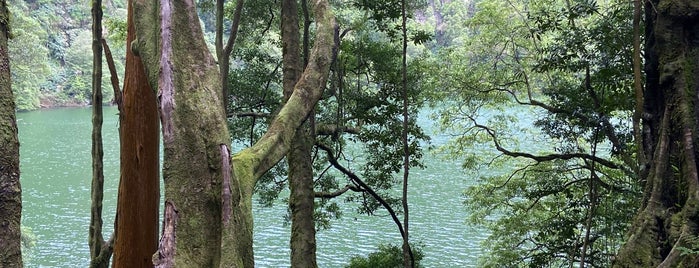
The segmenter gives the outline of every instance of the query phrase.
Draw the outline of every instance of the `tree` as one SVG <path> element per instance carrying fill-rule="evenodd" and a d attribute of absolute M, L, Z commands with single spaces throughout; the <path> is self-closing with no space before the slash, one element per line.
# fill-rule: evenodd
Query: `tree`
<path fill-rule="evenodd" d="M 297 130 L 287 157 L 289 190 L 290 188 L 289 205 L 291 217 L 291 236 L 290 240 L 291 256 L 291 267 L 307 267 L 312 268 L 317 267 L 316 258 L 316 248 L 314 214 L 314 174 L 312 156 L 312 151 L 315 139 L 315 109 L 310 112 L 308 118 Z M 297 0 L 283 0 L 281 4 L 281 21 L 283 68 L 283 88 L 284 98 L 287 99 L 291 96 L 305 66 L 301 56 L 301 47 Z M 305 31 L 304 36 L 309 33 Z"/>
<path fill-rule="evenodd" d="M 141 59 L 132 50 L 127 47 L 126 52 L 126 65 L 123 98 L 123 103 L 118 102 L 120 123 L 120 164 L 121 176 L 119 184 L 115 230 L 114 253 L 113 267 L 152 267 L 152 254 L 157 251 L 160 185 L 159 170 L 159 124 L 156 97 L 148 82 Z M 129 1 L 128 8 L 126 45 L 130 46 L 136 38 L 132 6 L 133 2 Z M 115 98 L 119 100 L 120 92 L 115 92 Z"/>
<path fill-rule="evenodd" d="M 699 265 L 699 257 L 691 250 L 696 250 L 695 240 L 698 229 L 699 199 L 699 176 L 697 170 L 697 127 L 698 121 L 696 99 L 699 92 L 699 78 L 697 64 L 699 60 L 699 46 L 696 41 L 699 31 L 695 23 L 699 17 L 699 4 L 694 2 L 656 0 L 645 2 L 645 89 L 643 95 L 643 157 L 649 161 L 645 165 L 642 181 L 645 186 L 641 209 L 633 220 L 627 241 L 620 250 L 614 263 L 614 267 L 691 267 Z"/>
<path fill-rule="evenodd" d="M 229 34 L 229 38 L 224 46 L 223 41 L 224 8 L 225 0 L 216 0 L 216 30 L 215 45 L 218 64 L 221 77 L 222 94 L 223 106 L 226 111 L 228 110 L 229 88 L 228 77 L 229 79 L 230 61 L 230 57 L 235 44 L 242 15 L 244 0 L 237 0 L 233 17 L 231 23 Z"/>
<path fill-rule="evenodd" d="M 405 258 L 401 248 L 395 245 L 389 244 L 380 244 L 377 251 L 371 253 L 366 257 L 355 256 L 350 259 L 350 263 L 345 268 L 371 268 L 375 267 L 392 268 L 404 267 L 404 262 Z M 424 254 L 420 248 L 414 248 L 413 251 L 414 259 L 414 263 L 413 267 L 421 267 L 420 262 L 424 256 Z"/>
<path fill-rule="evenodd" d="M 164 1 L 157 3 L 146 1 L 135 1 L 133 6 L 138 40 L 133 46 L 141 57 L 152 89 L 157 87 L 164 144 L 165 216 L 162 236 L 158 252 L 154 257 L 154 264 L 158 267 L 182 266 L 187 267 L 252 267 L 254 263 L 252 251 L 252 194 L 256 181 L 286 154 L 296 130 L 306 118 L 320 97 L 326 81 L 332 55 L 334 19 L 326 1 L 316 1 L 312 7 L 319 26 L 309 64 L 291 96 L 274 120 L 266 134 L 254 145 L 232 156 L 224 111 L 221 106 L 220 77 L 213 58 L 205 46 L 194 3 L 190 1 Z"/>
<path fill-rule="evenodd" d="M 349 175 L 336 175 L 329 171 L 334 166 L 328 158 L 336 157 L 341 158 L 346 143 L 362 140 L 357 146 L 371 146 L 371 158 L 366 167 L 367 173 L 371 173 L 364 186 L 376 186 L 382 200 L 397 201 L 390 197 L 391 188 L 396 182 L 394 175 L 401 167 L 401 159 L 400 141 L 394 134 L 401 131 L 400 114 L 400 76 L 395 75 L 400 66 L 400 53 L 396 47 L 398 40 L 388 40 L 385 34 L 377 30 L 373 21 L 368 21 L 355 6 L 344 6 L 342 24 L 338 29 L 338 57 L 333 59 L 332 77 L 327 90 L 313 114 L 309 115 L 305 139 L 310 140 L 301 142 L 300 135 L 295 139 L 296 149 L 304 144 L 305 156 L 288 156 L 289 174 L 279 168 L 267 174 L 256 188 L 260 200 L 263 205 L 271 205 L 282 189 L 290 187 L 289 210 L 292 232 L 292 266 L 296 265 L 293 259 L 310 262 L 312 258 L 306 252 L 312 252 L 315 229 L 312 220 L 316 221 L 318 229 L 329 228 L 331 218 L 338 218 L 341 214 L 333 198 L 344 194 L 359 204 L 361 211 L 371 215 L 382 205 Z M 232 132 L 235 140 L 250 142 L 260 130 L 266 128 L 266 116 L 278 109 L 277 93 L 280 88 L 285 88 L 288 96 L 290 84 L 293 88 L 295 70 L 293 57 L 299 58 L 298 50 L 307 51 L 304 41 L 303 49 L 299 49 L 298 13 L 304 14 L 304 40 L 308 40 L 308 12 L 301 1 L 301 8 L 281 8 L 282 34 L 281 58 L 274 43 L 266 42 L 260 45 L 265 38 L 275 39 L 278 33 L 272 27 L 275 12 L 270 11 L 269 16 L 255 16 L 262 26 L 267 25 L 261 33 L 241 35 L 240 45 L 236 51 L 239 61 L 233 70 L 232 89 Z M 315 190 L 316 202 L 300 193 L 296 189 Z M 318 149 L 334 148 L 332 155 L 318 154 Z M 411 121 L 410 135 L 420 135 Z M 368 79 L 354 82 L 353 74 Z M 278 77 L 281 59 L 283 63 L 282 78 Z M 299 179 L 304 177 L 306 186 L 299 186 Z M 355 43 L 365 43 L 365 48 L 355 47 Z M 306 163 L 294 162 L 300 158 L 305 158 Z M 298 200 L 304 200 L 308 205 L 301 205 Z M 416 145 L 411 143 L 410 150 L 414 150 Z M 351 195 L 349 190 L 360 193 Z M 412 98 L 416 91 L 411 91 Z M 304 51 L 304 62 L 307 57 Z M 416 112 L 411 108 L 411 114 Z"/>
<path fill-rule="evenodd" d="M 19 145 L 17 127 L 15 117 L 15 104 L 11 86 L 10 63 L 8 45 L 8 40 L 10 36 L 10 18 L 6 0 L 1 0 L 0 5 L 0 153 L 0 199 L 0 267 L 23 267 L 21 248 L 21 214 L 22 206 L 19 161 Z"/>
<path fill-rule="evenodd" d="M 404 217 L 403 222 L 403 243 L 402 247 L 403 257 L 403 266 L 407 268 L 415 267 L 415 260 L 409 242 L 409 214 L 408 187 L 410 163 L 409 125 L 409 106 L 407 66 L 407 46 L 408 42 L 407 27 L 406 0 L 401 0 L 401 7 L 402 53 L 401 78 L 402 100 L 402 114 L 403 118 L 402 125 L 402 130 L 403 164 L 402 204 Z"/>
<path fill-rule="evenodd" d="M 631 69 L 631 5 L 612 5 L 599 1 L 488 1 L 479 3 L 478 10 L 461 31 L 466 37 L 452 41 L 457 45 L 436 53 L 435 73 L 440 74 L 428 83 L 436 86 L 433 96 L 438 100 L 439 118 L 445 131 L 458 134 L 452 143 L 443 149 L 462 159 L 466 168 L 509 170 L 499 174 L 488 172 L 478 177 L 479 185 L 467 189 L 465 195 L 471 223 L 484 225 L 492 231 L 484 246 L 490 251 L 481 259 L 483 267 L 522 266 L 577 266 L 608 267 L 612 256 L 623 241 L 623 235 L 628 227 L 627 219 L 634 213 L 641 187 L 636 183 L 638 172 L 632 127 L 633 95 Z"/>
<path fill-rule="evenodd" d="M 37 109 L 40 105 L 40 101 L 41 89 L 43 85 L 50 76 L 52 69 L 49 64 L 49 52 L 48 48 L 34 45 L 48 42 L 48 34 L 41 29 L 41 25 L 38 19 L 32 16 L 27 15 L 27 8 L 24 2 L 18 1 L 10 1 L 9 9 L 12 19 L 12 42 L 8 44 L 10 52 L 10 60 L 12 67 L 12 86 L 15 98 L 16 108 L 21 111 Z M 26 47 L 33 47 L 34 49 L 26 49 Z"/>
<path fill-rule="evenodd" d="M 104 187 L 102 125 L 103 120 L 102 103 L 102 51 L 103 49 L 101 41 L 102 37 L 102 9 L 100 0 L 92 1 L 92 41 L 93 61 L 92 84 L 92 122 L 93 126 L 92 135 L 92 180 L 91 195 L 92 199 L 91 210 L 91 215 L 88 239 L 91 259 L 90 263 L 90 267 L 108 267 L 112 252 L 113 240 L 105 241 L 103 237 L 102 230 L 103 225 L 102 214 Z"/>

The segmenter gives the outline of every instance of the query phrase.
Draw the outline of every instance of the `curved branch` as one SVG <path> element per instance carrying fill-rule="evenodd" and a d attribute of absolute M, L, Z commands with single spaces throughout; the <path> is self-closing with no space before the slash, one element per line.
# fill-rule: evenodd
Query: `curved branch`
<path fill-rule="evenodd" d="M 298 128 L 304 122 L 322 94 L 328 77 L 335 41 L 334 31 L 335 27 L 335 20 L 327 1 L 320 1 L 314 2 L 314 11 L 318 26 L 315 42 L 310 56 L 309 63 L 295 87 L 294 91 L 273 121 L 264 136 L 252 146 L 233 156 L 233 162 L 236 177 L 241 180 L 241 186 L 244 195 L 252 195 L 255 183 L 259 178 L 285 156 Z"/>
<path fill-rule="evenodd" d="M 365 192 L 365 190 L 364 190 L 359 187 L 352 185 L 346 185 L 345 187 L 341 189 L 334 192 L 315 192 L 313 197 L 318 198 L 329 199 L 337 197 L 345 193 L 350 190 L 354 192 Z"/>
<path fill-rule="evenodd" d="M 488 127 L 477 123 L 474 118 L 468 118 L 473 122 L 474 126 L 483 130 L 491 137 L 494 144 L 497 150 L 506 155 L 512 157 L 522 157 L 531 159 L 538 162 L 542 162 L 556 160 L 568 160 L 576 158 L 589 160 L 600 164 L 607 167 L 615 169 L 621 169 L 623 168 L 616 164 L 611 161 L 595 156 L 583 153 L 550 154 L 544 155 L 535 155 L 528 153 L 511 151 L 501 146 L 496 136 L 494 131 Z"/>
<path fill-rule="evenodd" d="M 316 143 L 316 146 L 326 152 L 328 156 L 328 161 L 337 169 L 341 172 L 346 175 L 355 183 L 356 183 L 364 190 L 368 193 L 388 211 L 391 217 L 398 227 L 401 237 L 405 237 L 405 233 L 402 224 L 398 218 L 396 213 L 386 201 L 380 196 L 368 185 L 357 176 L 357 175 L 350 171 L 340 164 L 334 156 L 335 155 L 332 149 L 326 145 L 321 143 Z"/>

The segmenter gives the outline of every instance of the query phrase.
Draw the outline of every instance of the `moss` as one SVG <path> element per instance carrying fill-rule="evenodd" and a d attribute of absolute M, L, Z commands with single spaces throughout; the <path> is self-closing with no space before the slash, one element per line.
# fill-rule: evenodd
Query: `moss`
<path fill-rule="evenodd" d="M 627 240 L 627 244 L 623 246 L 617 257 L 615 262 L 613 263 L 613 267 L 654 267 L 658 262 L 657 257 L 658 253 L 655 248 L 655 239 L 658 235 L 656 228 L 657 227 L 655 217 L 648 210 L 644 210 L 634 221 L 629 238 Z"/>

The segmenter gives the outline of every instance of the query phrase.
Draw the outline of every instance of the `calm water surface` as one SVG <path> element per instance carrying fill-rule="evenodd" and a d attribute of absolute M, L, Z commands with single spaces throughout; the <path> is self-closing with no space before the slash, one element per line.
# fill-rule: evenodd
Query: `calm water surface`
<path fill-rule="evenodd" d="M 26 267 L 87 267 L 89 260 L 87 234 L 90 214 L 91 158 L 91 110 L 87 108 L 71 108 L 18 113 L 18 122 L 21 147 L 21 178 L 23 190 L 23 224 L 32 229 L 38 240 L 26 262 Z M 464 172 L 458 163 L 447 161 L 431 154 L 426 154 L 427 169 L 411 171 L 410 185 L 411 239 L 423 243 L 425 256 L 423 262 L 426 267 L 476 267 L 476 259 L 481 252 L 479 244 L 487 235 L 486 231 L 465 225 L 466 214 L 461 193 L 475 179 L 475 175 Z M 332 229 L 318 232 L 318 262 L 320 267 L 343 267 L 353 255 L 365 255 L 375 250 L 379 243 L 401 244 L 401 238 L 394 224 L 388 216 L 368 216 L 355 214 L 352 206 L 347 206 L 342 219 L 333 222 Z M 257 267 L 289 267 L 288 255 L 289 227 L 284 224 L 284 217 L 287 209 L 280 200 L 276 206 L 269 208 L 255 207 L 255 254 Z M 105 172 L 104 218 L 105 238 L 112 234 L 116 202 L 119 160 L 116 108 L 105 106 L 105 118 L 103 127 Z M 445 137 L 436 136 L 432 139 L 434 144 L 443 144 Z M 432 134 L 428 119 L 422 121 L 428 132 Z"/>

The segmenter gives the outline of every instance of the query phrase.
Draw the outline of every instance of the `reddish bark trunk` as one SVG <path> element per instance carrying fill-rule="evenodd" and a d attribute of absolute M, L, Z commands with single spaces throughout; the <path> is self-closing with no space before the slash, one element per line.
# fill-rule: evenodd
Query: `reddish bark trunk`
<path fill-rule="evenodd" d="M 125 78 L 123 97 L 123 109 L 120 122 L 121 144 L 121 176 L 117 208 L 117 217 L 115 226 L 116 238 L 115 242 L 113 267 L 153 267 L 151 259 L 158 245 L 159 187 L 159 140 L 158 113 L 155 94 L 149 85 L 140 57 L 134 54 L 132 50 L 127 47 Z M 133 20 L 133 12 L 129 0 L 129 13 L 127 21 L 127 46 L 136 38 Z"/>

